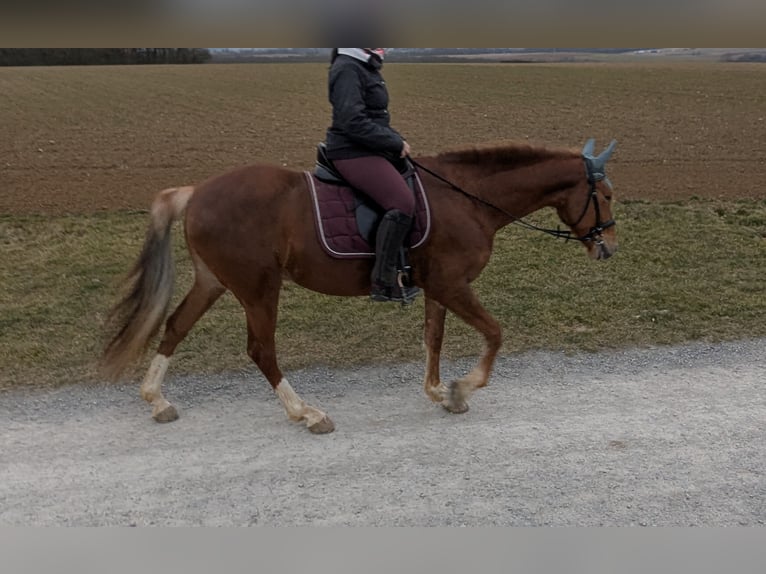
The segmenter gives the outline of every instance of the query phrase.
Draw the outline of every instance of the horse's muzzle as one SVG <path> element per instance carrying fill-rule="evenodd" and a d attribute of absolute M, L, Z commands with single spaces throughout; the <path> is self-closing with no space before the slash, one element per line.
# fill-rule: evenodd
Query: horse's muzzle
<path fill-rule="evenodd" d="M 615 254 L 618 248 L 616 241 L 611 241 L 607 240 L 602 237 L 598 237 L 586 244 L 589 257 L 594 260 L 604 260 L 608 259 Z"/>
<path fill-rule="evenodd" d="M 618 248 L 617 244 L 609 245 L 608 246 L 606 242 L 603 241 L 596 243 L 597 254 L 596 257 L 597 260 L 606 260 L 616 253 Z"/>

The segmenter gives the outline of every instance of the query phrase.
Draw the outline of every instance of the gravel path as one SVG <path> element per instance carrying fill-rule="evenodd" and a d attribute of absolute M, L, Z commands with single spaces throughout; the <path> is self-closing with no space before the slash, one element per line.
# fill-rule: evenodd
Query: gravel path
<path fill-rule="evenodd" d="M 763 355 L 766 339 L 717 345 L 693 344 L 679 347 L 590 354 L 529 353 L 500 359 L 489 387 L 474 394 L 468 414 L 452 415 L 429 402 L 421 391 L 422 364 L 342 370 L 319 368 L 288 373 L 289 381 L 304 398 L 328 412 L 338 427 L 332 435 L 316 436 L 289 420 L 263 378 L 254 371 L 200 378 L 169 376 L 164 394 L 180 408 L 181 420 L 166 426 L 152 422 L 149 407 L 138 397 L 138 385 L 64 387 L 56 391 L 17 391 L 0 394 L 0 525 L 741 525 L 763 525 L 766 518 L 766 400 Z M 462 361 L 443 365 L 444 380 L 462 375 L 473 363 Z"/>

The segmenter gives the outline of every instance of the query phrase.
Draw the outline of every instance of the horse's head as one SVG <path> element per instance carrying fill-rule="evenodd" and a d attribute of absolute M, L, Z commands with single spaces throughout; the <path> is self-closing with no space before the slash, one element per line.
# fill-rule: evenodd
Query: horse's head
<path fill-rule="evenodd" d="M 616 139 L 598 156 L 594 157 L 595 139 L 589 139 L 582 151 L 582 156 L 585 166 L 585 178 L 567 193 L 567 200 L 557 207 L 559 216 L 569 227 L 586 248 L 590 257 L 594 259 L 607 259 L 617 251 L 618 244 L 612 212 L 613 188 L 605 173 L 605 166 L 616 146 Z"/>

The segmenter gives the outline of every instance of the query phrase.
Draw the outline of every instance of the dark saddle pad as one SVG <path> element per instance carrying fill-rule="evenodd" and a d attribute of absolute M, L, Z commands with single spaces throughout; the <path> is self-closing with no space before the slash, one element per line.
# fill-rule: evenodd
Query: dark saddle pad
<path fill-rule="evenodd" d="M 312 200 L 318 237 L 323 249 L 331 256 L 337 258 L 357 258 L 374 257 L 374 239 L 377 228 L 384 211 L 365 196 L 342 181 L 339 175 L 318 162 L 314 173 L 305 172 Z M 410 170 L 409 182 L 416 199 L 416 210 L 413 225 L 405 246 L 411 249 L 423 245 L 430 231 L 430 210 L 424 188 L 416 170 Z"/>

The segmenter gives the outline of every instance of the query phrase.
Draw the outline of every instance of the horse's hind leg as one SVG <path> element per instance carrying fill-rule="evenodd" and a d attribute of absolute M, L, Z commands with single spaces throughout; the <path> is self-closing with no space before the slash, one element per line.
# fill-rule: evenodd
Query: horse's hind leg
<path fill-rule="evenodd" d="M 296 422 L 304 422 L 310 431 L 316 434 L 328 433 L 334 431 L 334 424 L 324 412 L 305 403 L 293 389 L 278 367 L 276 356 L 275 335 L 279 289 L 278 285 L 260 289 L 259 300 L 244 304 L 246 312 L 248 327 L 248 353 L 272 386 L 283 405 L 289 418 Z"/>
<path fill-rule="evenodd" d="M 433 402 L 442 403 L 448 396 L 449 391 L 440 379 L 440 356 L 443 339 L 446 309 L 436 301 L 426 295 L 425 302 L 425 316 L 424 339 L 427 353 L 426 364 L 426 371 L 424 385 L 426 394 Z"/>
<path fill-rule="evenodd" d="M 198 258 L 193 258 L 195 267 L 195 283 L 182 302 L 167 321 L 164 335 L 140 389 L 141 396 L 152 405 L 152 416 L 158 422 L 172 422 L 178 418 L 177 410 L 162 394 L 161 386 L 169 364 L 169 360 L 178 345 L 186 336 L 193 326 L 226 290 L 224 287 Z"/>

